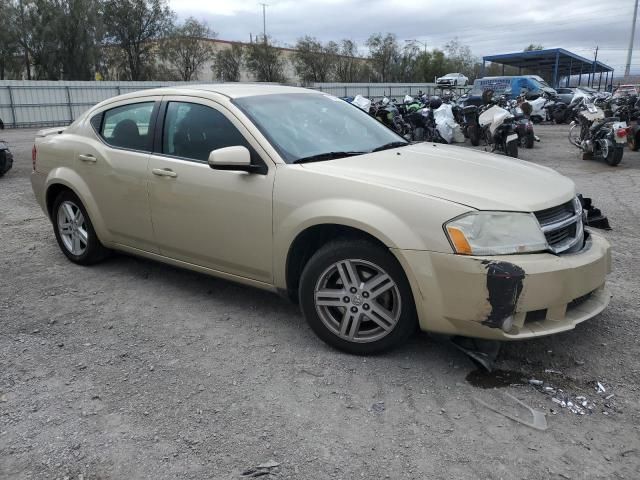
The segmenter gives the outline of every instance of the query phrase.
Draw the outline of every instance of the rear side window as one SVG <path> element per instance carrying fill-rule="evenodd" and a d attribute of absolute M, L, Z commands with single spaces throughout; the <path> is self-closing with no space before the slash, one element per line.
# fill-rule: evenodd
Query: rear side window
<path fill-rule="evenodd" d="M 102 138 L 110 145 L 117 147 L 138 150 L 149 150 L 149 139 L 151 132 L 150 124 L 154 105 L 154 102 L 143 102 L 117 107 L 104 112 L 104 117 L 100 131 Z"/>
<path fill-rule="evenodd" d="M 202 161 L 207 161 L 212 150 L 233 146 L 246 146 L 252 154 L 253 163 L 257 163 L 255 159 L 255 153 L 247 141 L 234 125 L 218 110 L 200 104 L 181 102 L 168 102 L 164 125 L 162 153 L 173 156 Z"/>

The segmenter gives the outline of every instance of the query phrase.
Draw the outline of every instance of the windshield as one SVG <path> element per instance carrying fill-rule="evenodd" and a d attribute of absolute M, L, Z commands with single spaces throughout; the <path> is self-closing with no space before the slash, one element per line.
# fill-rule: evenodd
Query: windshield
<path fill-rule="evenodd" d="M 370 152 L 388 145 L 401 146 L 409 143 L 404 139 L 358 108 L 332 96 L 313 93 L 296 93 L 292 94 L 272 94 L 239 98 L 233 102 L 243 111 L 270 142 L 288 164 L 299 160 L 330 154 L 318 159 L 327 160 L 339 157 L 338 153 L 345 152 L 350 155 Z"/>

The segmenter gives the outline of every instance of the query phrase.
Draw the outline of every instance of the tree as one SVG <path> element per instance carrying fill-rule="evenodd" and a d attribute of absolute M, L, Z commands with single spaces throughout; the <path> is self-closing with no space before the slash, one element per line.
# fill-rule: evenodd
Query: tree
<path fill-rule="evenodd" d="M 280 50 L 269 43 L 268 39 L 264 39 L 267 41 L 259 41 L 251 43 L 247 46 L 245 59 L 246 65 L 250 72 L 255 76 L 257 81 L 264 82 L 281 82 L 285 81 L 284 72 L 284 65 Z"/>
<path fill-rule="evenodd" d="M 103 21 L 106 32 L 106 43 L 122 50 L 126 59 L 127 75 L 132 80 L 143 80 L 150 77 L 153 69 L 153 49 L 172 27 L 174 14 L 167 5 L 166 0 L 104 0 L 103 9 Z"/>
<path fill-rule="evenodd" d="M 18 33 L 15 28 L 15 11 L 12 5 L 6 0 L 0 0 L 0 18 L 4 19 L 3 26 L 0 30 L 0 80 L 2 80 L 12 71 L 16 69 L 17 59 L 19 51 Z"/>
<path fill-rule="evenodd" d="M 59 42 L 59 51 L 58 55 L 63 78 L 73 80 L 92 80 L 99 55 L 99 46 L 102 35 L 98 0 L 54 0 L 58 16 L 56 21 L 57 31 L 57 38 Z"/>
<path fill-rule="evenodd" d="M 418 80 L 419 73 L 417 67 L 418 65 L 417 60 L 418 56 L 421 52 L 419 48 L 414 44 L 409 44 L 404 47 L 395 67 L 393 76 L 395 81 L 410 82 Z"/>
<path fill-rule="evenodd" d="M 397 40 L 394 34 L 388 33 L 384 36 L 380 33 L 370 35 L 366 43 L 370 52 L 370 56 L 375 72 L 379 77 L 382 82 L 387 82 L 392 80 L 392 71 L 400 56 Z"/>
<path fill-rule="evenodd" d="M 544 47 L 540 44 L 534 44 L 532 43 L 524 49 L 525 52 L 530 51 L 539 51 L 544 49 Z"/>
<path fill-rule="evenodd" d="M 216 77 L 221 81 L 234 82 L 240 81 L 240 72 L 242 64 L 244 52 L 242 44 L 236 43 L 232 43 L 230 48 L 226 48 L 219 50 L 215 56 L 215 60 L 212 68 Z"/>
<path fill-rule="evenodd" d="M 326 46 L 314 37 L 306 36 L 298 40 L 295 47 L 295 52 L 293 56 L 293 64 L 296 72 L 303 83 L 326 82 L 332 77 L 336 67 L 336 60 L 339 50 L 339 46 L 334 42 L 329 42 Z"/>
<path fill-rule="evenodd" d="M 447 43 L 444 47 L 444 50 L 447 56 L 447 69 L 452 72 L 459 72 L 464 74 L 471 79 L 474 74 L 474 68 L 477 61 L 469 46 L 461 44 L 457 38 Z"/>
<path fill-rule="evenodd" d="M 360 64 L 363 60 L 359 58 L 357 45 L 353 40 L 344 39 L 341 43 L 339 53 L 336 59 L 335 74 L 336 80 L 339 82 L 345 82 L 349 83 L 356 82 L 361 79 L 362 69 Z"/>
<path fill-rule="evenodd" d="M 211 30 L 206 22 L 200 22 L 192 17 L 188 17 L 181 26 L 174 27 L 171 29 L 167 38 L 162 44 L 162 52 L 161 56 L 183 81 L 190 81 L 198 78 L 199 71 L 205 63 L 213 59 L 215 53 L 211 43 L 205 39 L 211 39 L 216 37 L 216 33 Z"/>

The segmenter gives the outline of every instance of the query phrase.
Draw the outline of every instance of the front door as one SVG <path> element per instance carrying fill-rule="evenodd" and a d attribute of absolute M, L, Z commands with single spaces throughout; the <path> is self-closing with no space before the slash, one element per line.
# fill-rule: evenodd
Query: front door
<path fill-rule="evenodd" d="M 151 156 L 148 169 L 150 207 L 156 242 L 161 253 L 165 256 L 230 274 L 268 283 L 272 282 L 272 194 L 275 170 L 273 164 L 263 161 L 265 154 L 236 118 L 222 106 L 211 101 L 181 97 L 165 98 L 160 111 L 162 122 L 162 141 L 156 143 L 156 151 Z M 211 150 L 236 145 L 246 146 L 252 154 L 252 162 L 264 165 L 263 173 L 252 173 L 212 170 L 207 161 Z"/>

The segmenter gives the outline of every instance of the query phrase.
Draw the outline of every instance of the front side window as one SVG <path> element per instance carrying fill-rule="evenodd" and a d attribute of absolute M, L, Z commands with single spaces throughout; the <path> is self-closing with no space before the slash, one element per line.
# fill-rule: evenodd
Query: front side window
<path fill-rule="evenodd" d="M 140 150 L 148 150 L 149 146 L 150 125 L 154 102 L 143 102 L 116 107 L 105 112 L 100 133 L 102 137 L 108 144 L 116 147 Z"/>
<path fill-rule="evenodd" d="M 162 153 L 173 156 L 202 161 L 207 161 L 211 151 L 221 148 L 233 146 L 246 146 L 252 153 L 252 148 L 234 125 L 220 112 L 212 108 L 199 104 L 183 102 L 169 102 L 166 111 L 163 133 Z"/>

